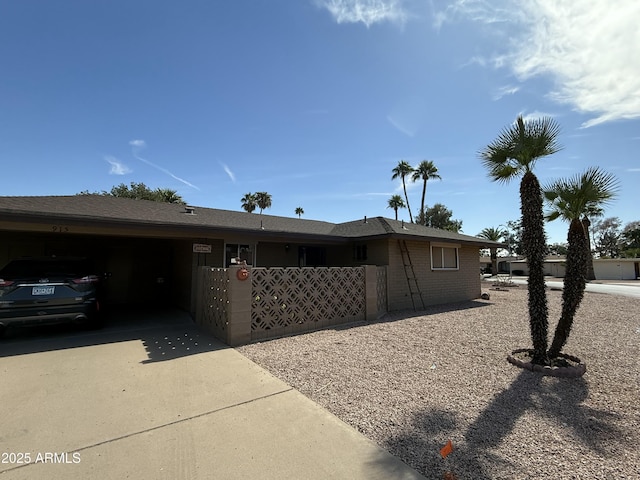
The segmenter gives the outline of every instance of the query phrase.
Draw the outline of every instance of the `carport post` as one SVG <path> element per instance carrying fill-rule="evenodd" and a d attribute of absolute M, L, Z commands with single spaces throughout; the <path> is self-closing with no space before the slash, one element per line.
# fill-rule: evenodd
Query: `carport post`
<path fill-rule="evenodd" d="M 227 269 L 228 289 L 228 304 L 227 317 L 228 321 L 227 336 L 227 344 L 231 346 L 236 346 L 250 343 L 251 339 L 251 296 L 252 292 L 251 267 L 243 266 L 232 266 Z M 239 272 L 244 268 L 248 273 L 247 277 L 243 279 L 243 275 Z"/>
<path fill-rule="evenodd" d="M 377 267 L 374 265 L 364 265 L 365 287 L 365 315 L 366 321 L 375 321 L 378 315 L 377 282 Z"/>

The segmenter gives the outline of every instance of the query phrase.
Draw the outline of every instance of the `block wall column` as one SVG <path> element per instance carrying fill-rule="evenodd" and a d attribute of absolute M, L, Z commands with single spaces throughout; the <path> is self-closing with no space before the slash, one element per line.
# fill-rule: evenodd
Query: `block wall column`
<path fill-rule="evenodd" d="M 228 307 L 227 316 L 228 320 L 227 337 L 227 344 L 231 346 L 236 346 L 250 343 L 251 339 L 251 311 L 252 279 L 251 267 L 232 266 L 227 269 L 228 287 Z M 243 269 L 249 273 L 245 280 L 238 273 Z"/>

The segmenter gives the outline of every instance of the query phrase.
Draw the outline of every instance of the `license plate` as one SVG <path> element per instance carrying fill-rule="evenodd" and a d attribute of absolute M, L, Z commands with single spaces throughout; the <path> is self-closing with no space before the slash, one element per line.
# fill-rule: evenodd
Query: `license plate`
<path fill-rule="evenodd" d="M 32 295 L 53 295 L 55 291 L 55 286 L 36 286 L 32 288 Z"/>

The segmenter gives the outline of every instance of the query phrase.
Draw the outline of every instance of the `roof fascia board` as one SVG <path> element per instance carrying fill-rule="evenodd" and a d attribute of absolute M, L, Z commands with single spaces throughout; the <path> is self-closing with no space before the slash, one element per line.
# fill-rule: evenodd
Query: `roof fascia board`
<path fill-rule="evenodd" d="M 18 217 L 8 221 L 4 219 L 0 220 L 0 229 L 12 231 L 28 231 L 44 233 L 50 233 L 93 234 L 123 236 L 134 234 L 138 236 L 162 237 L 177 236 L 183 238 L 206 237 L 211 234 L 214 238 L 225 238 L 225 236 L 251 236 L 262 241 L 273 239 L 288 241 L 293 239 L 308 240 L 327 243 L 346 243 L 348 239 L 343 237 L 319 234 L 248 228 L 235 228 L 201 225 L 173 224 L 160 222 L 131 220 L 125 219 L 117 220 L 88 217 L 83 218 L 58 215 L 31 214 Z"/>

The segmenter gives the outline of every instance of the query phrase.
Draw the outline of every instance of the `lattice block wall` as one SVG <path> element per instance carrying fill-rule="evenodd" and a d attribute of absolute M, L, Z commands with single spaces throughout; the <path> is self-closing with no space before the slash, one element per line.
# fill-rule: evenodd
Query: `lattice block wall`
<path fill-rule="evenodd" d="M 197 315 L 198 323 L 202 326 L 206 328 L 219 338 L 224 341 L 226 340 L 228 299 L 228 281 L 226 269 L 205 267 L 201 269 L 201 274 L 199 286 L 199 300 L 198 304 L 200 310 Z"/>
<path fill-rule="evenodd" d="M 252 268 L 252 299 L 251 320 L 252 338 L 257 339 L 319 328 L 335 324 L 363 320 L 365 316 L 365 282 L 364 269 L 360 267 L 323 267 L 319 268 Z"/>

